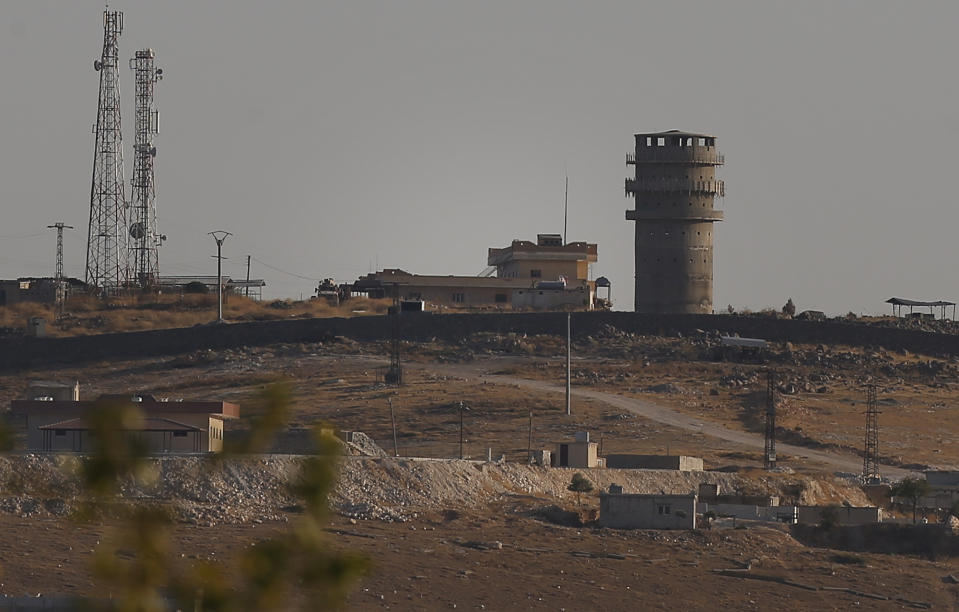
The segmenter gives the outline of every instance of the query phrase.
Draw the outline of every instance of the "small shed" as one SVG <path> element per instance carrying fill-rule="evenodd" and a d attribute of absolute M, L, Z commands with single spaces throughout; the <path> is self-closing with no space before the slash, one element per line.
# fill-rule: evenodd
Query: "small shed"
<path fill-rule="evenodd" d="M 598 443 L 590 441 L 588 432 L 577 432 L 573 442 L 565 442 L 557 443 L 556 452 L 552 454 L 551 463 L 552 467 L 592 468 L 601 467 L 601 462 L 598 456 Z"/>

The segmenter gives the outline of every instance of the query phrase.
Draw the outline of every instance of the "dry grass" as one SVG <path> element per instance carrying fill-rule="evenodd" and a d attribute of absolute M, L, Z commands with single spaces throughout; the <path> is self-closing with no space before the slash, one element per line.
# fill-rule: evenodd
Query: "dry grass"
<path fill-rule="evenodd" d="M 43 317 L 48 321 L 47 330 L 49 336 L 69 336 L 188 327 L 215 320 L 217 312 L 217 300 L 215 295 L 151 295 L 119 297 L 101 300 L 85 296 L 71 298 L 66 305 L 66 316 L 55 324 L 55 314 L 51 306 L 37 303 L 22 303 L 0 308 L 0 327 L 23 328 L 30 317 Z M 227 296 L 224 305 L 224 317 L 231 321 L 260 321 L 296 318 L 346 317 L 385 314 L 390 300 L 374 300 L 358 298 L 336 307 L 323 300 L 294 301 L 290 300 L 257 301 L 240 296 Z"/>

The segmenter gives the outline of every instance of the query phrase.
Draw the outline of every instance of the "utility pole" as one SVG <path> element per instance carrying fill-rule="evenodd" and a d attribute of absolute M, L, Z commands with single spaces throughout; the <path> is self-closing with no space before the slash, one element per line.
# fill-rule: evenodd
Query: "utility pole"
<path fill-rule="evenodd" d="M 564 221 L 563 244 L 567 244 L 567 230 L 568 208 L 568 174 L 565 180 L 564 210 Z"/>
<path fill-rule="evenodd" d="M 66 225 L 62 222 L 57 222 L 46 227 L 51 228 L 55 228 L 57 232 L 56 257 L 55 278 L 55 304 L 56 318 L 59 319 L 63 316 L 63 312 L 65 299 L 65 288 L 63 278 L 63 229 L 76 229 L 72 226 Z"/>
<path fill-rule="evenodd" d="M 776 374 L 770 369 L 767 373 L 767 386 L 765 416 L 765 437 L 764 460 L 764 469 L 769 470 L 776 467 L 776 441 L 775 437 L 776 399 Z"/>
<path fill-rule="evenodd" d="M 217 255 L 212 257 L 217 258 L 217 277 L 218 281 L 217 285 L 218 301 L 218 317 L 217 321 L 221 323 L 225 321 L 223 317 L 223 294 L 222 271 L 222 261 L 224 258 L 221 253 L 223 243 L 227 237 L 232 235 L 229 231 L 217 230 L 207 233 L 213 237 L 217 245 Z"/>
<path fill-rule="evenodd" d="M 567 416 L 571 415 L 571 313 L 567 313 L 566 356 L 566 388 L 565 392 L 566 408 L 566 414 Z"/>
<path fill-rule="evenodd" d="M 403 385 L 400 349 L 400 330 L 401 321 L 400 316 L 401 310 L 398 283 L 392 283 L 392 292 L 393 304 L 388 311 L 388 317 L 390 325 L 391 338 L 390 341 L 390 365 L 384 377 L 385 384 L 396 385 Z"/>
<path fill-rule="evenodd" d="M 879 436 L 878 415 L 879 415 L 876 386 L 872 384 L 867 387 L 867 399 L 865 440 L 864 459 L 862 478 L 863 484 L 869 484 L 880 481 L 879 463 Z"/>
<path fill-rule="evenodd" d="M 528 464 L 532 462 L 532 439 L 533 417 L 533 413 L 531 409 L 529 412 L 529 424 L 528 447 L 528 453 L 527 462 Z"/>
<path fill-rule="evenodd" d="M 460 430 L 459 443 L 459 455 L 461 460 L 464 459 L 464 412 L 470 409 L 466 406 L 465 406 L 463 401 L 459 401 Z"/>
<path fill-rule="evenodd" d="M 245 297 L 249 299 L 249 289 L 250 273 L 251 259 L 251 255 L 248 254 L 247 257 L 246 283 L 245 292 Z"/>
<path fill-rule="evenodd" d="M 392 398 L 388 398 L 389 405 L 393 438 L 394 454 L 395 457 L 398 457 L 398 448 L 396 427 L 395 420 Z"/>

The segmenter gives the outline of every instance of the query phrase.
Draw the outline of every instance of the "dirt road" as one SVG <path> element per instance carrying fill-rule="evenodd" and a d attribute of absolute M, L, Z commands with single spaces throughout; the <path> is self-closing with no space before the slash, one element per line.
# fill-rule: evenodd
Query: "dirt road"
<path fill-rule="evenodd" d="M 571 396 L 599 401 L 652 421 L 713 437 L 748 447 L 764 450 L 765 442 L 763 435 L 730 429 L 682 413 L 670 408 L 647 401 L 591 389 L 573 387 Z M 549 382 L 488 373 L 492 366 L 488 361 L 470 364 L 422 364 L 410 363 L 406 366 L 431 371 L 440 374 L 464 376 L 482 382 L 498 383 L 515 385 L 521 388 L 539 392 L 564 394 L 565 386 Z M 777 451 L 781 454 L 788 455 L 818 463 L 840 472 L 857 474 L 862 472 L 862 459 L 857 456 L 819 450 L 783 443 L 777 443 Z M 912 474 L 909 470 L 882 464 L 881 470 L 884 477 L 899 479 Z"/>

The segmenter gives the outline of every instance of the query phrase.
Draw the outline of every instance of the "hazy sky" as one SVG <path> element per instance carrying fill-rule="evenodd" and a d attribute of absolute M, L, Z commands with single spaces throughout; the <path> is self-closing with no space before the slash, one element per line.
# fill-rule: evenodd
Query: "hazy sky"
<path fill-rule="evenodd" d="M 564 172 L 569 173 L 569 239 L 599 243 L 595 274 L 610 277 L 616 309 L 632 309 L 633 225 L 624 219 L 625 156 L 636 132 L 681 129 L 715 134 L 727 163 L 718 173 L 726 183 L 726 221 L 716 226 L 714 307 L 779 307 L 791 296 L 800 310 L 886 312 L 885 298 L 959 299 L 955 270 L 959 141 L 958 6 L 947 2 L 564 2 L 557 1 L 207 2 L 129 0 L 110 5 L 125 12 L 125 29 L 120 40 L 126 174 L 132 173 L 133 78 L 126 61 L 138 48 L 153 47 L 165 79 L 156 87 L 160 130 L 156 171 L 159 225 L 169 239 L 159 254 L 162 274 L 215 274 L 213 228 L 234 232 L 224 246 L 228 273 L 243 276 L 247 254 L 254 256 L 253 276 L 267 278 L 266 296 L 300 297 L 316 285 L 258 263 L 308 277 L 350 281 L 378 266 L 429 274 L 477 274 L 485 268 L 487 248 L 562 230 Z M 44 226 L 59 220 L 78 227 L 65 238 L 66 274 L 83 278 L 98 81 L 92 64 L 102 48 L 101 2 L 7 0 L 0 23 L 0 144 L 0 278 L 53 274 L 55 234 Z"/>

